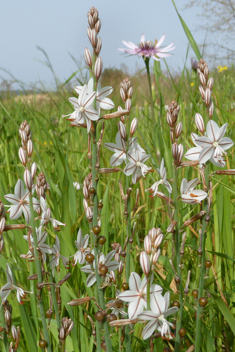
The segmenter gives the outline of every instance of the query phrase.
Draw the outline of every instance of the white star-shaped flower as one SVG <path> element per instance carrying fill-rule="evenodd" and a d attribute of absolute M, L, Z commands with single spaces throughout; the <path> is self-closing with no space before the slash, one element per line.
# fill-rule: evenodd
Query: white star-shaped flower
<path fill-rule="evenodd" d="M 162 158 L 161 165 L 160 164 L 160 169 L 157 169 L 158 172 L 161 178 L 160 180 L 156 182 L 148 189 L 146 191 L 150 190 L 151 194 L 152 192 L 152 197 L 154 197 L 158 191 L 158 186 L 162 184 L 163 185 L 165 186 L 169 193 L 172 193 L 172 188 L 170 184 L 167 180 L 166 177 L 167 179 L 166 167 L 164 167 L 164 158 Z"/>
<path fill-rule="evenodd" d="M 151 310 L 146 310 L 137 317 L 142 320 L 149 320 L 149 323 L 144 327 L 142 335 L 144 340 L 150 337 L 157 328 L 160 333 L 161 331 L 161 336 L 166 338 L 171 339 L 170 326 L 173 326 L 173 324 L 167 321 L 165 318 L 177 312 L 179 308 L 175 307 L 169 308 L 170 296 L 170 292 L 166 292 L 164 297 L 158 293 L 153 294 L 154 299 L 150 301 Z"/>
<path fill-rule="evenodd" d="M 35 228 L 37 237 L 37 247 L 40 252 L 42 256 L 42 259 L 45 264 L 46 260 L 46 253 L 48 254 L 52 254 L 52 250 L 50 246 L 44 243 L 46 240 L 47 236 L 47 232 L 45 231 L 41 232 L 41 227 L 37 228 Z M 30 234 L 30 241 L 32 245 L 33 247 L 34 245 L 34 240 L 32 234 Z M 27 241 L 29 240 L 27 235 L 24 235 L 23 238 Z M 33 255 L 35 254 L 30 251 L 29 252 L 27 255 Z"/>
<path fill-rule="evenodd" d="M 23 213 L 27 223 L 29 223 L 31 218 L 29 197 L 30 193 L 30 191 L 26 188 L 25 190 L 22 180 L 19 179 L 16 184 L 15 189 L 15 194 L 9 194 L 5 195 L 5 199 L 14 205 L 6 205 L 6 206 L 11 208 L 9 210 L 10 214 L 10 218 L 13 219 L 17 219 L 22 215 L 22 211 Z M 36 211 L 39 206 L 39 202 L 36 198 L 32 197 L 34 211 L 35 209 Z M 34 188 L 34 187 L 33 187 L 32 192 L 33 194 Z"/>
<path fill-rule="evenodd" d="M 83 237 L 81 229 L 79 229 L 77 236 L 77 241 L 76 239 L 75 244 L 78 249 L 74 256 L 74 265 L 76 265 L 78 261 L 79 264 L 84 264 L 85 262 L 85 257 L 88 252 L 90 252 L 90 248 L 88 248 L 89 234 L 86 234 L 83 239 Z"/>
<path fill-rule="evenodd" d="M 44 226 L 42 225 L 47 224 L 51 221 L 54 228 L 54 229 L 58 229 L 60 225 L 61 226 L 66 226 L 66 224 L 59 221 L 55 219 L 51 218 L 51 209 L 49 208 L 48 207 L 44 198 L 42 197 L 40 197 L 40 205 L 42 210 L 41 221 L 40 226 Z"/>
<path fill-rule="evenodd" d="M 119 299 L 125 302 L 129 302 L 128 311 L 129 319 L 134 319 L 138 316 L 137 315 L 144 311 L 144 307 L 146 310 L 147 304 L 147 280 L 146 275 L 142 281 L 140 277 L 137 273 L 133 272 L 132 272 L 129 279 L 129 286 L 130 290 L 127 290 L 118 295 L 118 299 Z M 158 285 L 152 284 L 152 282 L 151 283 L 150 290 L 150 299 L 154 298 L 153 297 L 153 293 L 156 292 L 161 293 L 162 291 L 162 287 Z M 151 281 L 153 280 L 151 276 Z"/>
<path fill-rule="evenodd" d="M 149 155 L 146 154 L 144 150 L 140 147 L 138 143 L 137 143 L 135 148 L 133 148 L 129 149 L 128 154 L 128 158 L 130 162 L 127 164 L 124 170 L 124 174 L 128 176 L 132 175 L 132 181 L 134 184 L 136 183 L 138 178 L 142 176 L 144 177 L 147 173 L 147 172 L 151 170 L 151 167 L 148 167 L 143 163 L 149 159 Z"/>
<path fill-rule="evenodd" d="M 105 87 L 101 88 L 101 83 L 99 82 L 97 86 L 96 97 L 96 109 L 98 113 L 99 116 L 100 114 L 100 108 L 105 110 L 109 110 L 113 109 L 115 105 L 111 99 L 107 98 L 107 96 L 111 94 L 113 90 L 114 89 L 110 86 Z M 89 94 L 93 92 L 94 81 L 92 77 L 88 82 L 87 87 L 87 94 Z M 82 88 L 84 87 L 80 86 L 77 86 L 73 89 L 79 94 L 81 94 Z"/>
<path fill-rule="evenodd" d="M 52 254 L 54 254 L 54 256 L 51 260 L 50 265 L 52 268 L 52 273 L 54 277 L 54 268 L 59 266 L 59 261 L 61 257 L 63 264 L 67 269 L 68 262 L 68 258 L 60 254 L 60 242 L 58 236 L 56 236 L 56 242 L 53 246 L 52 250 Z"/>
<path fill-rule="evenodd" d="M 115 138 L 116 143 L 105 143 L 105 146 L 114 153 L 111 157 L 110 161 L 110 165 L 113 166 L 117 166 L 121 165 L 123 161 L 126 161 L 126 143 L 123 139 L 120 134 L 120 132 L 119 131 L 116 135 L 116 140 Z M 134 148 L 135 143 L 137 138 L 135 137 L 130 140 L 129 148 Z"/>
<path fill-rule="evenodd" d="M 99 273 L 99 268 L 101 265 L 105 265 L 108 269 L 108 272 L 116 270 L 119 266 L 119 262 L 115 261 L 111 261 L 114 256 L 116 252 L 116 250 L 112 250 L 114 251 L 109 252 L 105 257 L 103 253 L 100 253 L 97 257 L 98 271 Z M 89 287 L 91 286 L 96 282 L 95 269 L 95 261 L 94 259 L 92 266 L 90 265 L 86 265 L 80 269 L 84 272 L 87 273 L 89 273 L 89 276 L 87 278 L 86 284 L 88 288 Z M 94 250 L 90 253 L 94 254 Z M 110 274 L 106 274 L 107 277 Z"/>
<path fill-rule="evenodd" d="M 14 285 L 13 280 L 12 273 L 10 268 L 8 264 L 6 264 L 6 268 L 7 282 L 1 289 L 0 294 L 2 299 L 2 303 L 4 303 L 12 290 L 16 289 L 17 293 L 17 299 L 20 304 L 23 304 L 22 300 L 21 302 L 21 297 L 25 297 L 25 293 L 31 293 L 33 292 L 25 291 L 21 288 Z"/>
<path fill-rule="evenodd" d="M 210 161 L 217 166 L 224 167 L 225 165 L 224 155 L 228 154 L 224 151 L 233 146 L 233 141 L 227 137 L 223 137 L 226 131 L 228 123 L 225 123 L 220 129 L 217 123 L 212 120 L 210 120 L 207 125 L 206 132 L 206 136 L 200 137 L 195 134 L 191 134 L 194 143 L 196 147 L 190 149 L 185 155 L 186 158 L 190 160 L 198 160 L 200 164 L 206 163 L 206 161 Z"/>
<path fill-rule="evenodd" d="M 89 133 L 91 126 L 91 121 L 97 121 L 99 117 L 98 112 L 94 109 L 92 105 L 94 100 L 96 96 L 96 92 L 94 92 L 87 94 L 87 87 L 85 84 L 82 88 L 82 89 L 78 98 L 73 97 L 69 98 L 69 101 L 73 104 L 75 111 L 71 114 L 62 116 L 64 117 L 69 116 L 68 120 L 72 120 L 72 125 L 77 126 L 84 124 L 84 123 L 86 119 L 87 127 L 87 132 Z"/>
<path fill-rule="evenodd" d="M 191 204 L 195 204 L 199 203 L 207 197 L 207 193 L 205 191 L 201 190 L 195 190 L 194 188 L 198 185 L 199 181 L 197 178 L 190 181 L 189 182 L 184 178 L 181 183 L 181 200 L 186 203 Z"/>

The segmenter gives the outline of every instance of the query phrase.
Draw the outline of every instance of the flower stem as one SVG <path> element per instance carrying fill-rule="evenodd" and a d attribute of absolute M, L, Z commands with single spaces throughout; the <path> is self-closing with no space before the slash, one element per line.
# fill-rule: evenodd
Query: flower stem
<path fill-rule="evenodd" d="M 147 310 L 151 310 L 150 305 L 150 277 L 148 277 L 147 286 Z M 148 339 L 147 342 L 147 352 L 150 352 L 151 342 L 150 344 L 150 339 Z"/>
<path fill-rule="evenodd" d="M 35 257 L 36 267 L 38 278 L 38 283 L 42 283 L 42 279 L 41 264 L 40 260 L 37 255 L 38 251 L 37 250 L 38 245 L 37 242 L 37 238 L 34 221 L 34 212 L 33 205 L 32 194 L 30 194 L 30 209 L 31 217 L 30 224 L 32 229 L 32 233 L 34 242 L 34 251 Z M 51 352 L 51 348 L 49 334 L 46 321 L 45 312 L 42 296 L 42 291 L 40 290 L 37 295 L 38 304 L 43 328 L 43 332 L 44 338 L 47 343 L 47 352 Z"/>
<path fill-rule="evenodd" d="M 150 104 L 151 102 L 150 108 L 151 106 L 151 115 L 153 126 L 154 128 L 155 124 L 155 118 L 154 107 L 154 103 L 152 93 L 151 77 L 150 72 L 149 63 L 150 59 L 145 57 L 144 60 L 146 66 L 147 74 L 149 88 Z"/>

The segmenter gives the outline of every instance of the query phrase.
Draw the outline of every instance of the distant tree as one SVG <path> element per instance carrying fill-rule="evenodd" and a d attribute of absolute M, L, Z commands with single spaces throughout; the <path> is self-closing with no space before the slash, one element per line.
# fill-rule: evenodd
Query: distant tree
<path fill-rule="evenodd" d="M 235 57 L 235 0 L 189 0 L 185 6 L 185 9 L 196 7 L 200 6 L 201 10 L 200 15 L 199 13 L 200 20 L 197 26 L 199 30 L 200 29 L 206 30 L 207 36 L 204 46 L 206 50 L 206 56 L 207 56 L 216 60 L 226 59 L 230 61 L 234 61 Z M 211 37 L 216 38 L 216 39 L 211 40 Z M 203 17 L 205 21 L 201 21 Z M 209 35 L 209 43 L 208 40 L 208 33 Z M 210 34 L 215 34 L 211 36 Z"/>

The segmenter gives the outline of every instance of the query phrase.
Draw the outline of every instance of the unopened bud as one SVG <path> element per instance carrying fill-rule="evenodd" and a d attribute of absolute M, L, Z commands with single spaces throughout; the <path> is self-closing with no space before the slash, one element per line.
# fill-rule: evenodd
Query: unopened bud
<path fill-rule="evenodd" d="M 28 169 L 25 169 L 24 174 L 24 181 L 26 185 L 26 187 L 30 190 L 32 189 L 33 181 L 31 173 Z"/>
<path fill-rule="evenodd" d="M 151 248 L 152 250 L 151 245 L 151 239 L 149 235 L 147 235 L 146 237 L 145 235 L 144 244 L 144 249 L 147 254 L 151 254 Z"/>
<path fill-rule="evenodd" d="M 200 85 L 199 88 L 199 90 L 203 100 L 204 100 L 205 96 L 205 92 L 203 87 Z"/>
<path fill-rule="evenodd" d="M 210 105 L 211 99 L 211 90 L 208 88 L 206 88 L 205 92 L 205 96 L 204 100 L 207 107 Z"/>
<path fill-rule="evenodd" d="M 207 63 L 204 68 L 204 75 L 207 81 L 209 75 L 209 71 Z"/>
<path fill-rule="evenodd" d="M 175 142 L 172 146 L 172 154 L 175 161 L 178 159 L 178 144 L 176 143 Z"/>
<path fill-rule="evenodd" d="M 114 173 L 121 171 L 123 170 L 120 168 L 100 168 L 99 171 L 99 173 L 103 174 Z"/>
<path fill-rule="evenodd" d="M 191 218 L 183 223 L 183 224 L 185 227 L 190 225 L 194 222 L 204 217 L 206 213 L 206 211 L 200 211 L 199 213 L 195 215 Z"/>
<path fill-rule="evenodd" d="M 175 229 L 175 227 L 177 223 L 176 221 L 172 221 L 170 225 L 168 227 L 166 231 L 169 233 L 174 233 Z"/>
<path fill-rule="evenodd" d="M 94 22 L 93 17 L 89 12 L 88 14 L 88 22 L 91 29 L 95 28 L 94 27 Z"/>
<path fill-rule="evenodd" d="M 204 88 L 206 85 L 206 79 L 203 73 L 200 72 L 199 77 L 201 83 Z"/>
<path fill-rule="evenodd" d="M 19 157 L 21 162 L 25 167 L 27 163 L 27 158 L 25 150 L 21 147 L 19 149 Z"/>
<path fill-rule="evenodd" d="M 235 175 L 235 169 L 229 169 L 227 170 L 218 170 L 217 169 L 216 174 L 221 175 Z"/>
<path fill-rule="evenodd" d="M 87 207 L 86 212 L 86 216 L 89 222 L 90 221 L 91 222 L 93 218 L 93 212 L 91 208 L 92 207 Z"/>
<path fill-rule="evenodd" d="M 121 136 L 123 140 L 126 140 L 126 128 L 124 124 L 120 121 L 119 120 L 118 127 L 119 131 Z"/>
<path fill-rule="evenodd" d="M 171 115 L 168 111 L 167 114 L 167 122 L 170 127 L 173 127 L 174 125 Z"/>
<path fill-rule="evenodd" d="M 88 48 L 85 48 L 84 53 L 84 57 L 87 65 L 91 68 L 92 66 L 92 59 L 91 54 Z"/>
<path fill-rule="evenodd" d="M 96 60 L 94 69 L 94 73 L 97 80 L 99 80 L 100 77 L 102 73 L 103 64 L 101 56 L 100 58 L 99 56 Z"/>
<path fill-rule="evenodd" d="M 212 101 L 211 102 L 209 106 L 209 117 L 211 118 L 213 115 L 214 109 L 214 105 Z"/>
<path fill-rule="evenodd" d="M 152 243 L 154 243 L 155 240 L 157 236 L 157 232 L 155 228 L 151 228 L 153 229 L 149 230 L 148 235 L 150 238 Z"/>
<path fill-rule="evenodd" d="M 83 194 L 84 198 L 88 199 L 89 198 L 89 194 L 88 190 L 86 186 L 83 186 Z"/>
<path fill-rule="evenodd" d="M 130 136 L 132 137 L 136 131 L 138 126 L 138 121 L 136 117 L 132 120 L 130 130 Z"/>
<path fill-rule="evenodd" d="M 176 127 L 175 131 L 175 135 L 177 139 L 178 138 L 182 132 L 182 122 L 179 122 Z"/>
<path fill-rule="evenodd" d="M 156 237 L 154 244 L 154 248 L 158 248 L 161 244 L 163 240 L 163 236 L 164 237 L 162 233 Z"/>
<path fill-rule="evenodd" d="M 140 258 L 139 259 L 142 270 L 146 276 L 148 276 L 150 271 L 150 263 L 148 255 L 147 256 L 146 252 L 142 251 L 140 254 Z"/>
<path fill-rule="evenodd" d="M 154 254 L 152 259 L 152 263 L 154 266 L 157 262 L 160 256 L 161 252 L 160 247 Z"/>
<path fill-rule="evenodd" d="M 132 99 L 128 98 L 125 103 L 125 109 L 129 111 L 131 110 L 131 100 Z"/>
<path fill-rule="evenodd" d="M 2 219 L 1 217 L 0 224 L 0 236 L 3 232 L 5 227 L 6 220 L 4 216 Z"/>
<path fill-rule="evenodd" d="M 30 276 L 29 275 L 28 280 L 38 280 L 38 274 L 34 274 Z"/>
<path fill-rule="evenodd" d="M 124 103 L 126 100 L 126 95 L 122 86 L 120 89 L 120 94 L 121 98 L 123 101 Z"/>
<path fill-rule="evenodd" d="M 21 138 L 24 145 L 26 145 L 28 140 L 28 137 L 25 131 L 22 131 L 21 134 Z"/>
<path fill-rule="evenodd" d="M 98 19 L 95 25 L 95 29 L 97 33 L 98 34 L 101 28 L 101 21 L 102 20 Z"/>
<path fill-rule="evenodd" d="M 184 152 L 184 148 L 182 144 L 179 144 L 178 147 L 178 152 L 177 163 L 179 164 L 181 161 L 183 157 Z"/>
<path fill-rule="evenodd" d="M 37 166 L 36 162 L 33 162 L 31 166 L 31 174 L 33 179 L 33 181 L 36 175 L 37 170 Z"/>
<path fill-rule="evenodd" d="M 131 99 L 133 94 L 133 90 L 132 85 L 128 90 L 127 94 L 128 98 L 130 98 Z"/>
<path fill-rule="evenodd" d="M 123 270 L 123 262 L 121 259 L 118 270 L 119 274 L 122 274 Z"/>
<path fill-rule="evenodd" d="M 16 328 L 13 324 L 11 328 L 11 333 L 14 340 L 16 341 L 18 337 L 18 333 Z"/>
<path fill-rule="evenodd" d="M 92 46 L 94 47 L 92 48 L 96 48 L 97 44 L 97 33 L 94 28 L 92 29 L 91 30 L 91 40 L 89 37 Z"/>
<path fill-rule="evenodd" d="M 59 340 L 65 340 L 65 330 L 63 326 L 60 328 L 58 339 L 59 337 Z"/>
<path fill-rule="evenodd" d="M 1 234 L 0 236 L 0 253 L 1 253 L 4 247 L 4 238 Z"/>
<path fill-rule="evenodd" d="M 85 212 L 86 211 L 88 207 L 88 203 L 85 198 L 84 200 L 83 198 L 83 204 Z"/>
<path fill-rule="evenodd" d="M 97 44 L 96 48 L 95 52 L 96 50 L 96 55 L 99 55 L 102 47 L 102 41 L 100 37 L 97 39 Z"/>
<path fill-rule="evenodd" d="M 210 77 L 207 83 L 207 87 L 212 91 L 214 83 L 214 81 L 213 77 Z"/>
<path fill-rule="evenodd" d="M 199 131 L 203 134 L 204 134 L 205 130 L 204 121 L 202 117 L 199 113 L 196 113 L 195 116 L 195 123 Z"/>
<path fill-rule="evenodd" d="M 31 157 L 31 156 L 33 152 L 33 144 L 31 139 L 29 139 L 27 143 L 27 152 L 29 157 Z"/>

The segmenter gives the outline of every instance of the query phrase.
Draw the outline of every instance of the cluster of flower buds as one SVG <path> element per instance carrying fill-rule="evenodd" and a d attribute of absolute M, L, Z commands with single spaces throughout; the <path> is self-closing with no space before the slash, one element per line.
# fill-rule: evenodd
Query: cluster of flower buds
<path fill-rule="evenodd" d="M 98 16 L 98 12 L 93 6 L 88 13 L 88 21 L 89 25 L 87 29 L 87 31 L 88 37 L 93 48 L 93 52 L 97 57 L 95 64 L 93 68 L 96 79 L 99 80 L 100 77 L 102 72 L 103 65 L 102 58 L 98 56 L 101 50 L 102 44 L 101 38 L 97 36 L 101 27 L 101 22 Z M 87 64 L 91 69 L 92 67 L 92 56 L 88 48 L 85 48 L 84 55 L 85 60 Z"/>
<path fill-rule="evenodd" d="M 125 104 L 125 109 L 129 111 L 130 113 L 131 107 L 131 100 L 133 93 L 133 89 L 131 83 L 131 82 L 127 77 L 121 82 L 120 87 L 120 94 L 121 98 Z"/>
<path fill-rule="evenodd" d="M 211 94 L 213 87 L 214 82 L 213 77 L 209 77 L 209 71 L 207 63 L 202 59 L 198 62 L 197 67 L 197 73 L 198 73 L 201 84 L 199 87 L 199 90 L 202 97 L 208 110 L 209 115 L 210 119 L 213 115 L 214 107 L 212 100 L 211 102 Z"/>
<path fill-rule="evenodd" d="M 61 323 L 61 328 L 60 328 L 58 337 L 61 343 L 64 344 L 67 337 L 71 332 L 74 326 L 74 322 L 70 319 L 66 317 L 63 317 Z"/>
<path fill-rule="evenodd" d="M 5 215 L 5 210 L 4 205 L 0 199 L 0 253 L 2 252 L 4 244 L 4 239 L 2 235 L 3 232 L 5 227 L 6 222 Z"/>
<path fill-rule="evenodd" d="M 12 325 L 11 330 L 11 334 L 14 341 L 15 342 L 11 342 L 11 346 L 13 352 L 17 351 L 20 340 L 20 329 L 19 325 L 17 328 L 13 325 Z"/>
<path fill-rule="evenodd" d="M 42 197 L 45 199 L 45 193 L 46 191 L 49 187 L 48 183 L 46 182 L 46 178 L 44 174 L 43 173 L 42 171 L 41 173 L 39 173 L 36 179 L 36 192 L 39 198 Z"/>
<path fill-rule="evenodd" d="M 144 248 L 145 250 L 141 252 L 140 257 L 140 264 L 143 271 L 146 276 L 148 276 L 151 270 L 157 262 L 159 258 L 161 252 L 159 248 L 163 240 L 163 235 L 160 228 L 152 228 L 149 232 L 147 236 L 145 236 L 144 243 Z"/>
<path fill-rule="evenodd" d="M 31 135 L 30 125 L 26 122 L 28 121 L 23 121 L 20 126 L 19 133 L 21 138 L 21 142 L 22 146 L 19 148 L 19 152 L 18 152 L 20 160 L 22 164 L 25 168 L 24 175 L 24 181 L 28 189 L 31 190 L 33 185 L 33 181 L 35 177 L 37 169 L 37 166 L 35 162 L 30 165 L 30 162 L 33 151 L 33 144 L 31 139 L 32 133 Z"/>
<path fill-rule="evenodd" d="M 182 124 L 181 120 L 177 125 L 178 114 L 179 116 L 180 107 L 177 103 L 177 102 L 173 100 L 168 106 L 167 118 L 167 122 L 170 128 L 170 136 L 172 144 L 172 153 L 175 165 L 180 165 L 183 155 L 184 152 L 183 145 L 176 142 L 177 140 L 180 136 L 182 132 Z"/>
<path fill-rule="evenodd" d="M 83 205 L 86 213 L 86 217 L 87 217 L 89 223 L 91 223 L 93 218 L 93 212 L 91 207 L 93 204 L 93 198 L 95 193 L 95 189 L 93 187 L 92 176 L 91 172 L 89 175 L 85 177 L 83 184 L 83 194 L 84 198 L 83 201 Z"/>
<path fill-rule="evenodd" d="M 6 328 L 6 332 L 9 333 L 11 331 L 12 321 L 12 307 L 7 300 L 4 303 L 3 301 L 4 312 L 4 316 Z"/>

